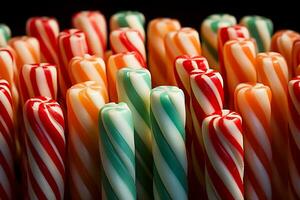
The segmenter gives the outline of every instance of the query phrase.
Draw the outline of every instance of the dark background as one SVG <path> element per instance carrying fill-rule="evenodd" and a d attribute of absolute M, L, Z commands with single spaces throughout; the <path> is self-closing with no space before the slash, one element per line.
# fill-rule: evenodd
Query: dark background
<path fill-rule="evenodd" d="M 57 18 L 60 24 L 61 30 L 70 27 L 71 23 L 71 16 L 76 12 L 82 10 L 100 10 L 106 16 L 107 20 L 114 13 L 121 10 L 137 10 L 143 13 L 148 21 L 153 18 L 158 17 L 171 17 L 179 19 L 182 25 L 194 27 L 198 30 L 203 19 L 210 14 L 217 13 L 229 13 L 235 16 L 239 20 L 242 16 L 256 14 L 268 17 L 273 20 L 275 30 L 284 29 L 289 28 L 300 32 L 300 21 L 299 8 L 294 2 L 274 0 L 273 2 L 256 0 L 252 1 L 212 0 L 204 0 L 193 1 L 189 0 L 175 1 L 142 0 L 138 1 L 132 0 L 131 1 L 125 0 L 59 0 L 36 1 L 30 0 L 2 0 L 0 12 L 0 23 L 5 23 L 11 27 L 14 36 L 25 34 L 25 24 L 27 19 L 32 16 L 53 16 Z"/>

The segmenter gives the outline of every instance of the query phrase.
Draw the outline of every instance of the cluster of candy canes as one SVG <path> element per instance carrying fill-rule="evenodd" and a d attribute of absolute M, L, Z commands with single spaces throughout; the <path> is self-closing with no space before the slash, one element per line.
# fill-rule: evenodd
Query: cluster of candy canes
<path fill-rule="evenodd" d="M 235 17 L 227 14 L 208 16 L 201 25 L 201 40 L 196 29 L 181 26 L 177 19 L 159 18 L 149 21 L 147 33 L 144 28 L 145 18 L 143 14 L 135 11 L 118 12 L 110 18 L 108 38 L 105 17 L 98 11 L 82 11 L 75 14 L 72 19 L 73 28 L 61 31 L 57 20 L 49 17 L 31 17 L 26 24 L 26 36 L 12 37 L 8 26 L 0 23 L 0 199 L 15 199 L 18 178 L 14 172 L 14 164 L 21 163 L 23 197 L 31 199 L 98 199 L 189 199 L 271 199 L 275 197 L 296 199 L 300 198 L 300 165 L 297 158 L 300 154 L 299 128 L 300 104 L 300 57 L 300 34 L 290 30 L 277 31 L 272 37 L 273 27 L 271 20 L 261 16 L 244 16 L 238 25 Z"/>

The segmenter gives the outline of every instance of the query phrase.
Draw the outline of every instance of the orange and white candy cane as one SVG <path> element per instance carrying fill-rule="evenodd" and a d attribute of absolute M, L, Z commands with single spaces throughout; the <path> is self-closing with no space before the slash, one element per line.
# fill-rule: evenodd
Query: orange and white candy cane
<path fill-rule="evenodd" d="M 34 37 L 24 36 L 20 36 L 22 37 L 15 37 L 9 40 L 8 45 L 15 51 L 17 69 L 20 70 L 23 65 L 26 64 L 32 64 L 39 63 L 40 61 L 40 46 L 38 40 Z"/>
<path fill-rule="evenodd" d="M 89 52 L 92 55 L 96 55 L 102 57 L 104 56 L 104 53 L 106 49 L 107 43 L 107 27 L 105 17 L 98 11 L 82 11 L 75 14 L 72 19 L 73 23 L 74 26 L 78 29 L 84 32 L 86 36 Z"/>
<path fill-rule="evenodd" d="M 88 81 L 72 86 L 67 92 L 67 102 L 68 124 L 69 129 L 68 146 L 69 172 L 70 174 L 69 178 L 71 199 L 97 199 L 101 198 L 100 173 L 101 169 L 99 145 L 98 115 L 101 108 L 104 104 L 108 102 L 108 96 L 105 87 L 101 86 L 96 81 Z"/>
<path fill-rule="evenodd" d="M 145 63 L 146 61 L 146 54 L 144 42 L 144 38 L 138 30 L 127 28 L 120 28 L 120 29 L 112 31 L 110 34 L 110 43 L 113 54 L 127 52 L 136 51 L 144 60 Z"/>
<path fill-rule="evenodd" d="M 181 26 L 178 20 L 174 19 L 166 18 L 158 18 L 150 21 L 148 25 L 147 37 L 148 39 L 148 57 L 149 69 L 152 75 L 152 80 L 153 86 L 166 85 L 175 85 L 175 79 L 173 79 L 173 74 L 168 74 L 171 72 L 167 70 L 166 59 L 166 52 L 164 42 L 164 38 L 169 32 L 179 30 Z"/>
<path fill-rule="evenodd" d="M 106 66 L 104 61 L 101 57 L 97 56 L 92 56 L 88 54 L 84 54 L 86 55 L 73 57 L 73 58 L 69 63 L 68 69 L 72 84 L 75 84 L 87 81 L 95 81 L 102 86 L 106 88 L 108 88 L 107 87 Z"/>
<path fill-rule="evenodd" d="M 226 80 L 225 74 L 226 75 L 224 67 L 223 52 L 223 48 L 226 42 L 230 40 L 237 39 L 248 39 L 250 38 L 250 34 L 248 30 L 245 26 L 237 25 L 233 25 L 235 26 L 222 27 L 218 29 L 218 48 L 219 64 L 219 68 L 216 69 L 220 71 L 220 72 L 223 77 L 224 80 Z"/>
<path fill-rule="evenodd" d="M 118 70 L 125 67 L 134 68 L 143 68 L 147 67 L 142 57 L 137 52 L 133 51 L 133 52 L 120 53 L 113 55 L 109 57 L 106 70 L 107 74 L 108 88 L 109 93 L 110 101 L 117 102 L 118 98 L 116 86 L 116 78 Z"/>
<path fill-rule="evenodd" d="M 273 154 L 272 165 L 273 196 L 279 199 L 285 199 L 287 196 L 288 174 L 287 156 L 288 136 L 288 102 L 287 98 L 288 78 L 288 69 L 287 64 L 283 56 L 278 53 L 270 52 L 268 53 L 259 53 L 256 58 L 257 68 L 258 81 L 270 87 L 272 94 L 272 100 L 271 105 L 272 113 L 271 120 L 272 150 Z"/>
<path fill-rule="evenodd" d="M 177 31 L 170 32 L 165 36 L 164 41 L 166 52 L 166 71 L 168 71 L 168 75 L 174 86 L 175 84 L 176 86 L 176 81 L 174 71 L 174 65 L 176 57 L 183 55 L 194 56 L 200 56 L 201 54 L 201 48 L 199 36 L 198 32 L 194 29 L 190 28 L 183 28 Z"/>
<path fill-rule="evenodd" d="M 14 54 L 9 48 L 0 48 L 0 79 L 5 79 L 9 84 L 13 100 L 14 110 L 18 110 L 19 100 L 18 84 L 17 79 L 17 72 Z"/>
<path fill-rule="evenodd" d="M 295 40 L 293 44 L 292 53 L 292 61 L 293 75 L 300 75 L 300 38 L 296 40 Z"/>
<path fill-rule="evenodd" d="M 269 87 L 259 83 L 241 83 L 236 87 L 235 94 L 235 110 L 243 117 L 244 135 L 245 169 L 244 179 L 245 189 L 245 199 L 259 199 L 272 200 L 272 170 L 271 166 L 272 156 L 272 151 L 271 140 L 272 136 L 270 132 L 271 110 L 271 91 Z"/>
<path fill-rule="evenodd" d="M 289 126 L 290 130 L 289 139 L 289 152 L 288 156 L 289 170 L 289 199 L 300 199 L 300 162 L 299 158 L 300 152 L 300 137 L 299 139 L 300 131 L 300 76 L 298 76 L 289 81 L 288 87 L 289 97 Z"/>
<path fill-rule="evenodd" d="M 256 50 L 255 43 L 250 39 L 242 39 L 240 40 L 231 40 L 225 43 L 223 48 L 224 64 L 226 72 L 227 78 L 226 80 L 228 89 L 229 101 L 230 108 L 233 108 L 234 94 L 235 89 L 238 84 L 244 82 L 256 82 L 257 80 L 255 61 L 256 54 Z"/>
<path fill-rule="evenodd" d="M 300 39 L 300 34 L 294 31 L 290 30 L 280 30 L 282 31 L 277 31 L 273 36 L 271 42 L 271 51 L 274 51 L 280 53 L 286 60 L 289 72 L 289 77 L 290 79 L 293 75 L 292 56 L 293 44 L 295 40 Z"/>

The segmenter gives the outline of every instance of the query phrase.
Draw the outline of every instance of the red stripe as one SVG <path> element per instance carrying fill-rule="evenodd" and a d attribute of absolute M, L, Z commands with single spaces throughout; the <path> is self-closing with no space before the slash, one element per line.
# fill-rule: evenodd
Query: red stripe
<path fill-rule="evenodd" d="M 29 77 L 30 79 L 30 83 L 32 87 L 33 91 L 33 97 L 37 96 L 41 96 L 41 92 L 39 90 L 38 85 L 39 83 L 37 81 L 37 75 L 36 70 L 38 66 L 37 64 L 36 66 L 32 66 L 30 69 Z"/>
<path fill-rule="evenodd" d="M 55 89 L 54 91 L 53 78 L 55 77 L 53 77 L 51 72 L 49 68 L 47 67 L 49 66 L 43 66 L 43 70 L 46 78 L 47 84 L 49 87 L 50 92 L 51 94 L 51 98 L 54 99 L 55 99 L 57 95 Z M 57 82 L 57 80 L 54 80 L 54 82 Z"/>
<path fill-rule="evenodd" d="M 91 24 L 93 28 L 97 34 L 100 41 L 103 53 L 104 53 L 104 52 L 106 48 L 106 42 L 104 36 L 101 31 L 100 29 L 100 25 L 97 24 L 101 22 L 96 22 L 95 20 L 91 19 L 90 20 Z M 101 17 L 100 15 L 99 17 Z"/>
<path fill-rule="evenodd" d="M 136 54 L 139 54 L 143 59 L 144 60 L 142 53 L 131 43 L 127 37 L 127 33 L 126 31 L 122 31 L 119 36 L 120 40 L 127 49 L 130 53 L 130 51 L 134 51 L 138 53 Z M 141 40 L 143 39 L 139 37 Z M 138 33 L 137 31 L 136 33 Z"/>
<path fill-rule="evenodd" d="M 234 200 L 234 198 L 223 181 L 215 170 L 210 161 L 207 154 L 206 155 L 206 166 L 208 174 L 212 182 L 212 185 L 215 187 L 216 191 L 218 194 L 222 199 L 223 200 Z M 214 144 L 216 141 L 214 140 L 218 140 L 216 134 L 217 134 L 214 127 L 213 126 L 214 120 L 216 120 L 215 118 L 211 120 L 209 124 L 209 131 L 208 136 L 210 140 L 211 140 L 213 144 L 215 149 L 217 150 Z M 225 165 L 227 164 L 225 163 L 224 163 Z"/>

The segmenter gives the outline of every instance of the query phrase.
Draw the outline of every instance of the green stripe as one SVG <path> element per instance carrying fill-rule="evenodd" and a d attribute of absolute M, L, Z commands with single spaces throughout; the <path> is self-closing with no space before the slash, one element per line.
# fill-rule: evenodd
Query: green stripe
<path fill-rule="evenodd" d="M 130 72 L 123 71 L 125 72 L 121 74 L 122 79 L 123 78 L 122 82 L 128 98 L 131 103 L 136 109 L 135 109 L 139 114 L 147 125 L 149 128 L 150 126 L 150 120 L 148 110 L 146 105 L 142 98 L 140 96 L 135 89 L 135 88 L 132 84 L 130 77 Z M 145 79 L 146 82 L 150 89 L 150 80 Z"/>
<path fill-rule="evenodd" d="M 151 109 L 150 114 L 152 123 L 153 135 L 159 149 L 165 161 L 170 169 L 174 175 L 178 180 L 186 192 L 187 192 L 187 176 L 183 167 L 179 161 L 178 160 L 176 155 L 172 150 L 170 146 L 164 137 L 154 116 Z M 167 186 L 165 187 L 169 187 L 171 186 Z"/>
<path fill-rule="evenodd" d="M 140 23 L 142 27 L 143 26 L 145 22 L 144 19 L 143 14 L 139 12 L 133 11 L 123 11 L 116 13 L 119 26 L 122 27 L 129 27 L 129 26 L 128 22 L 126 18 L 128 17 L 126 16 L 134 15 L 137 19 L 139 23 Z"/>
<path fill-rule="evenodd" d="M 153 198 L 152 177 L 152 169 L 153 165 L 152 152 L 148 151 L 145 144 L 143 144 L 143 143 L 137 134 L 136 132 L 135 135 L 135 141 L 136 151 L 140 153 L 139 154 L 142 160 L 142 161 L 141 161 L 138 158 L 136 153 L 136 175 L 137 179 L 141 184 L 141 185 L 147 193 L 147 196 L 151 199 Z M 144 166 L 145 165 L 146 165 L 146 167 L 149 173 L 148 174 Z M 143 160 L 144 164 L 143 166 L 142 163 Z"/>
<path fill-rule="evenodd" d="M 101 173 L 102 179 L 102 184 L 105 191 L 105 193 L 107 197 L 107 199 L 112 200 L 118 200 L 118 198 L 115 194 L 113 189 L 110 184 L 109 180 L 107 178 L 106 174 L 104 172 L 103 167 L 101 171 L 103 172 Z"/>
<path fill-rule="evenodd" d="M 259 51 L 260 52 L 264 52 L 265 50 L 262 39 L 259 34 L 256 24 L 256 19 L 252 18 L 250 18 L 247 23 L 248 28 L 250 33 L 253 38 L 255 38 Z"/>
<path fill-rule="evenodd" d="M 166 189 L 163 183 L 162 182 L 160 177 L 157 171 L 155 164 L 154 163 L 153 169 L 154 179 L 154 183 L 156 187 L 159 198 L 159 199 L 164 200 L 172 199 L 170 195 Z"/>
<path fill-rule="evenodd" d="M 185 129 L 184 124 L 181 119 L 179 114 L 176 110 L 176 108 L 173 103 L 168 94 L 166 93 L 162 93 L 160 97 L 160 102 L 163 108 L 166 112 L 168 116 L 172 121 L 174 125 L 175 125 L 179 132 L 183 140 L 185 140 Z"/>
<path fill-rule="evenodd" d="M 99 128 L 100 126 L 100 135 L 102 148 L 110 161 L 114 169 L 119 175 L 123 180 L 132 194 L 133 197 L 136 197 L 136 194 L 135 181 L 129 172 L 129 170 L 126 166 L 122 161 L 115 148 L 110 141 L 110 138 L 108 137 L 108 133 L 104 127 L 104 125 L 100 120 Z M 103 117 L 102 121 L 109 127 L 110 132 L 109 133 L 118 144 L 125 153 L 130 160 L 132 165 L 135 166 L 134 154 L 133 153 L 129 148 L 128 144 L 124 140 L 119 134 L 120 134 L 112 124 L 108 114 L 107 113 L 103 113 Z"/>

